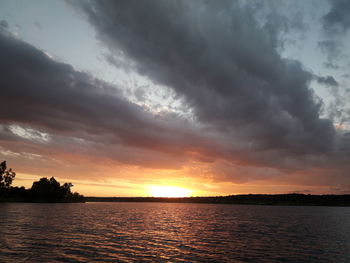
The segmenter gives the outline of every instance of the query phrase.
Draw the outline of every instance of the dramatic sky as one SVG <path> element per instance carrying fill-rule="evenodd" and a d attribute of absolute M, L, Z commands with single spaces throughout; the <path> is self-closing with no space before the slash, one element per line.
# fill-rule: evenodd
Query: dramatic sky
<path fill-rule="evenodd" d="M 350 0 L 249 0 L 243 1 L 175 0 L 117 0 L 92 1 L 0 0 L 0 157 L 17 172 L 15 185 L 31 186 L 32 181 L 44 176 L 72 182 L 75 190 L 85 195 L 106 196 L 149 196 L 154 187 L 164 186 L 186 188 L 189 195 L 221 195 L 245 193 L 350 193 Z"/>

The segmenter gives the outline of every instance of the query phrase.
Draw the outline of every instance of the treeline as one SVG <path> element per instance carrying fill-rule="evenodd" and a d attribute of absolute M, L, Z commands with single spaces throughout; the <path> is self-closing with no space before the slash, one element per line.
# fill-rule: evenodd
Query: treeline
<path fill-rule="evenodd" d="M 37 181 L 33 182 L 31 189 L 26 189 L 22 186 L 23 187 L 12 187 L 11 185 L 14 179 L 16 174 L 11 169 L 7 170 L 6 161 L 5 161 L 0 164 L 0 201 L 5 202 L 84 202 L 84 197 L 78 193 L 73 193 L 71 190 L 72 184 L 68 183 L 60 184 L 53 176 L 49 179 L 44 177 Z"/>
<path fill-rule="evenodd" d="M 200 203 L 223 204 L 235 204 L 258 205 L 282 205 L 305 206 L 350 206 L 350 195 L 316 195 L 294 194 L 277 194 L 273 195 L 263 194 L 248 194 L 246 195 L 233 195 L 227 196 L 205 197 L 187 197 L 175 198 L 153 197 L 85 197 L 85 201 L 90 202 L 157 202 L 180 203 Z"/>

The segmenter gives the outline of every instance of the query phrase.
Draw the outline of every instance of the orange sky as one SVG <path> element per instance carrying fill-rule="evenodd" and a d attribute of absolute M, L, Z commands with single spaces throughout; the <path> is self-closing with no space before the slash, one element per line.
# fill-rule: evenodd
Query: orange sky
<path fill-rule="evenodd" d="M 66 163 L 67 169 L 59 169 L 55 172 L 51 173 L 46 169 L 31 169 L 37 173 L 33 174 L 25 173 L 26 168 L 11 166 L 12 162 L 8 162 L 9 167 L 13 167 L 17 173 L 13 186 L 24 186 L 29 189 L 33 181 L 39 180 L 43 176 L 48 177 L 53 176 L 60 182 L 72 182 L 74 187 L 71 189 L 87 196 L 157 196 L 156 192 L 151 190 L 158 187 L 168 187 L 161 192 L 161 196 L 165 196 L 164 191 L 171 191 L 171 187 L 176 187 L 185 189 L 187 191 L 180 191 L 180 196 L 208 196 L 257 193 L 287 193 L 294 192 L 319 194 L 326 193 L 332 193 L 337 190 L 335 185 L 332 189 L 329 185 L 329 180 L 325 179 L 317 184 L 313 183 L 317 174 L 312 177 L 311 170 L 309 175 L 304 173 L 286 175 L 283 177 L 279 176 L 275 179 L 270 171 L 268 175 L 261 178 L 244 180 L 241 179 L 242 175 L 238 174 L 236 182 L 232 182 L 222 179 L 210 171 L 211 164 L 202 164 L 197 162 L 191 166 L 186 166 L 179 169 L 156 169 L 122 165 L 100 164 L 94 168 L 94 170 L 89 172 L 85 169 L 81 171 L 68 162 Z M 74 173 L 70 173 L 70 169 L 77 169 Z M 169 196 L 176 195 L 176 190 L 175 193 L 169 192 Z M 86 166 L 90 165 L 86 162 Z"/>

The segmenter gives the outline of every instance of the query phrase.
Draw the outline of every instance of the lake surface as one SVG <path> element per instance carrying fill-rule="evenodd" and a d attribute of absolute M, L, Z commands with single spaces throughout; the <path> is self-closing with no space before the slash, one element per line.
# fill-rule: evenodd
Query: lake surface
<path fill-rule="evenodd" d="M 0 208 L 0 262 L 150 262 L 328 262 L 350 262 L 350 208 L 334 207 L 302 207 L 258 206 L 202 204 L 150 203 L 96 203 L 74 204 L 39 204 L 1 203 Z"/>

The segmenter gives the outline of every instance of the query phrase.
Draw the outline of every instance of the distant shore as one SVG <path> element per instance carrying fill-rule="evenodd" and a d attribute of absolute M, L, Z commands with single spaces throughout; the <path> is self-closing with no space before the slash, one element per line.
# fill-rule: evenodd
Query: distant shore
<path fill-rule="evenodd" d="M 0 198 L 0 203 L 85 203 L 85 200 L 64 200 L 56 201 L 41 199 L 32 199 L 14 198 Z"/>
<path fill-rule="evenodd" d="M 177 203 L 198 203 L 221 204 L 234 204 L 257 205 L 270 205 L 293 206 L 350 206 L 350 195 L 316 195 L 294 194 L 277 194 L 273 195 L 261 194 L 248 194 L 246 195 L 234 195 L 226 196 L 204 197 L 181 197 L 177 198 L 159 197 L 85 197 L 83 201 L 90 202 L 154 202 Z"/>
<path fill-rule="evenodd" d="M 277 194 L 273 195 L 263 194 L 249 194 L 245 195 L 233 195 L 225 196 L 203 197 L 176 197 L 178 198 L 170 197 L 85 197 L 73 200 L 65 200 L 57 201 L 41 199 L 21 198 L 0 198 L 0 203 L 14 202 L 27 203 L 74 203 L 97 202 L 152 202 L 175 203 L 196 203 L 219 204 L 232 204 L 255 205 L 268 205 L 291 206 L 350 206 L 350 195 L 316 195 L 294 194 Z"/>

